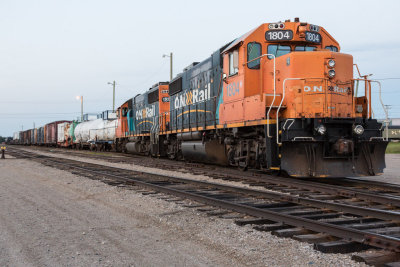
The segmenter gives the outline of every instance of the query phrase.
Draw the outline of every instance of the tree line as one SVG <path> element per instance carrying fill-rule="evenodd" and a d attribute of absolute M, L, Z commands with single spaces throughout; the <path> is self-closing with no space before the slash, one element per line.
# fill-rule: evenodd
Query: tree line
<path fill-rule="evenodd" d="M 0 136 L 0 143 L 5 142 L 8 140 L 13 139 L 10 137 L 4 137 Z"/>

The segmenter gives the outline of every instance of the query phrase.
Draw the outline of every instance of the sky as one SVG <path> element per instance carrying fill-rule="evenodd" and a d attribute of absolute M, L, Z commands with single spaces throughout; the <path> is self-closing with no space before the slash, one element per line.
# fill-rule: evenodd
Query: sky
<path fill-rule="evenodd" d="M 169 58 L 162 58 L 163 54 L 174 53 L 174 76 L 195 61 L 201 61 L 225 44 L 263 23 L 282 21 L 299 17 L 303 21 L 322 26 L 339 42 L 344 53 L 352 54 L 362 74 L 373 74 L 373 79 L 382 79 L 384 103 L 390 105 L 389 117 L 400 117 L 400 37 L 397 25 L 400 1 L 335 1 L 323 3 L 319 1 L 235 1 L 185 1 L 171 0 L 167 1 L 101 0 L 0 0 L 0 136 L 11 136 L 13 132 L 40 126 L 52 121 L 62 119 L 75 119 L 80 116 L 80 103 L 75 96 L 84 95 L 84 113 L 96 113 L 112 109 L 112 86 L 107 83 L 116 80 L 116 107 L 135 95 L 143 92 L 159 81 L 169 81 Z M 373 88 L 373 107 L 376 118 L 384 118 L 384 113 L 378 99 L 378 89 Z"/>

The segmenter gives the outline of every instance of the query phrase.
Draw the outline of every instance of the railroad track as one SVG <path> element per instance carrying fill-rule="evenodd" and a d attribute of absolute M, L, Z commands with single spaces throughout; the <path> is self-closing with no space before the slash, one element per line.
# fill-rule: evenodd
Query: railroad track
<path fill-rule="evenodd" d="M 239 225 L 251 224 L 256 229 L 262 231 L 270 231 L 277 236 L 290 237 L 301 241 L 313 243 L 315 248 L 324 252 L 351 252 L 365 249 L 370 246 L 384 250 L 389 260 L 400 260 L 400 198 L 385 191 L 381 193 L 376 192 L 372 193 L 358 188 L 326 184 L 309 181 L 307 190 L 303 189 L 304 181 L 298 180 L 298 184 L 266 190 L 261 190 L 217 183 L 194 180 L 134 171 L 74 160 L 41 155 L 13 148 L 8 153 L 18 158 L 28 158 L 49 166 L 65 170 L 113 185 L 145 188 L 144 194 L 155 194 L 161 192 L 178 198 L 176 202 L 186 198 L 214 208 L 205 209 L 211 215 L 218 215 L 227 218 L 239 217 L 235 222 Z M 284 179 L 278 184 L 285 184 L 291 180 Z M 273 180 L 261 184 L 273 182 L 278 177 L 269 177 Z M 387 185 L 387 190 L 398 192 Z M 373 194 L 376 199 L 372 200 L 369 194 Z M 316 192 L 313 194 L 304 194 L 307 192 Z M 244 215 L 252 217 L 246 219 Z M 257 179 L 261 177 L 251 177 Z"/>
<path fill-rule="evenodd" d="M 358 201 L 358 205 L 362 205 L 373 208 L 376 204 L 387 205 L 387 207 L 380 206 L 380 209 L 394 209 L 400 206 L 400 185 L 356 179 L 342 178 L 330 179 L 297 179 L 270 175 L 257 171 L 242 172 L 235 169 L 197 163 L 191 163 L 161 159 L 155 159 L 147 157 L 131 155 L 107 153 L 95 154 L 82 151 L 74 151 L 74 155 L 89 158 L 103 160 L 113 163 L 128 163 L 148 167 L 180 171 L 198 175 L 204 175 L 213 178 L 246 183 L 252 186 L 259 186 L 271 190 L 296 194 L 303 196 L 312 196 L 318 199 L 330 199 L 333 195 L 337 196 L 336 201 L 347 202 L 351 202 Z M 63 150 L 57 150 L 52 149 L 45 151 L 60 154 L 71 155 L 71 153 Z"/>

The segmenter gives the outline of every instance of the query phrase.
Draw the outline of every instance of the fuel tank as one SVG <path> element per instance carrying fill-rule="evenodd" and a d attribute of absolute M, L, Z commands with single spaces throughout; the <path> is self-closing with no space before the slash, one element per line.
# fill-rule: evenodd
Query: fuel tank
<path fill-rule="evenodd" d="M 128 153 L 135 154 L 140 154 L 144 153 L 145 149 L 144 145 L 139 141 L 134 141 L 136 142 L 128 142 L 126 145 L 126 150 Z"/>
<path fill-rule="evenodd" d="M 182 142 L 181 147 L 183 156 L 185 160 L 209 163 L 221 165 L 229 165 L 226 149 L 224 144 L 221 144 L 216 140 L 206 142 L 198 141 L 190 141 Z"/>

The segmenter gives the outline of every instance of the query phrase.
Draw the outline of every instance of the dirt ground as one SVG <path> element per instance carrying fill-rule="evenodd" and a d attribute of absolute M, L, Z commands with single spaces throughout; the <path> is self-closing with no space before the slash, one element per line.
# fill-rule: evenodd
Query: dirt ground
<path fill-rule="evenodd" d="M 311 245 L 289 239 L 277 238 L 269 233 L 255 231 L 250 226 L 242 227 L 236 226 L 231 219 L 224 219 L 208 216 L 194 208 L 188 208 L 179 204 L 159 199 L 163 195 L 143 195 L 136 191 L 108 185 L 22 159 L 0 159 L 0 266 L 364 266 L 351 260 L 351 255 L 323 254 L 314 250 Z"/>

